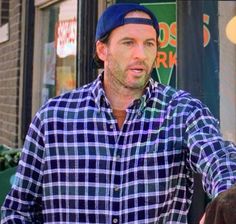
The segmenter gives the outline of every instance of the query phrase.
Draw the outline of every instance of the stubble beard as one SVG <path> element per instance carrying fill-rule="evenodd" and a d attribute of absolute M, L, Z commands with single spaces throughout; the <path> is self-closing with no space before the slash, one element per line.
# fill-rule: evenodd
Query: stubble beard
<path fill-rule="evenodd" d="M 125 74 L 127 70 L 122 70 L 122 69 L 115 59 L 113 57 L 110 53 L 109 55 L 109 62 L 105 72 L 109 80 L 118 87 L 122 87 L 126 89 L 128 89 L 132 91 L 143 91 L 147 85 L 150 79 L 151 75 L 151 71 L 149 71 L 145 74 L 144 75 L 145 77 L 144 82 L 130 85 L 129 84 L 126 80 L 127 75 Z M 145 64 L 144 62 L 139 62 L 137 63 L 141 63 Z M 154 60 L 153 65 L 154 67 L 155 62 Z M 148 68 L 148 66 L 146 65 L 144 66 Z"/>

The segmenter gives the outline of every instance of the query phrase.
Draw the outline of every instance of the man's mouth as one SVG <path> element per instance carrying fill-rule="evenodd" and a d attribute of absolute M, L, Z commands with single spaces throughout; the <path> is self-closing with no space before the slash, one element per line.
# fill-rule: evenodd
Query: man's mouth
<path fill-rule="evenodd" d="M 129 70 L 133 71 L 135 73 L 141 73 L 145 70 L 144 69 L 138 68 L 133 68 Z"/>
<path fill-rule="evenodd" d="M 145 67 L 143 66 L 132 66 L 128 69 L 137 74 L 143 73 L 145 71 Z"/>

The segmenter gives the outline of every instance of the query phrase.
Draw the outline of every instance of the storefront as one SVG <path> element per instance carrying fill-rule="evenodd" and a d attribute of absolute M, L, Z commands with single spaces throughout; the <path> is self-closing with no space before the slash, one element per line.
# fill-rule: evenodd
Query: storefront
<path fill-rule="evenodd" d="M 27 4 L 33 4 L 34 13 L 29 18 L 34 19 L 33 30 L 27 30 L 34 34 L 33 45 L 29 44 L 27 50 L 27 59 L 24 66 L 24 86 L 22 95 L 21 138 L 23 140 L 32 117 L 38 109 L 47 99 L 92 81 L 97 76 L 97 71 L 93 68 L 92 63 L 94 36 L 97 18 L 103 9 L 114 2 L 137 2 L 145 5 L 154 11 L 158 16 L 161 30 L 159 56 L 156 69 L 153 74 L 154 78 L 160 82 L 184 89 L 190 92 L 209 106 L 213 114 L 221 121 L 222 133 L 229 140 L 236 141 L 236 85 L 235 70 L 236 45 L 227 37 L 225 29 L 228 23 L 236 14 L 233 10 L 236 6 L 234 1 L 165 1 L 157 0 L 143 1 L 139 0 L 127 1 L 67 0 L 62 1 L 56 0 L 37 0 Z M 207 199 L 201 188 L 200 178 L 196 177 L 196 187 L 195 202 L 189 217 L 189 223 L 195 223 L 204 210 Z M 32 14 L 32 5 L 27 8 Z M 31 24 L 32 20 L 28 19 L 27 24 Z"/>
<path fill-rule="evenodd" d="M 32 105 L 32 115 L 36 112 L 40 106 L 46 102 L 50 98 L 75 88 L 83 84 L 85 74 L 80 73 L 82 67 L 87 66 L 83 64 L 85 55 L 92 55 L 92 46 L 88 47 L 88 41 L 92 40 L 94 33 L 94 25 L 97 18 L 97 4 L 88 4 L 83 1 L 72 0 L 58 1 L 39 1 L 35 0 L 35 28 L 33 76 L 33 97 L 34 101 Z M 95 1 L 91 1 L 91 3 L 96 3 Z M 93 12 L 92 18 L 90 17 Z"/>
<path fill-rule="evenodd" d="M 1 112 L 1 143 L 17 146 L 22 146 L 31 118 L 46 99 L 89 82 L 95 78 L 97 74 L 91 63 L 94 47 L 94 34 L 98 15 L 110 4 L 123 1 L 107 0 L 102 1 L 94 0 L 31 0 L 15 1 L 19 4 L 1 0 L 1 11 L 9 12 L 7 20 L 1 13 L 1 35 L 0 39 L 1 61 L 1 102 L 0 106 Z M 229 23 L 235 16 L 235 1 L 190 1 L 132 0 L 123 2 L 136 2 L 144 4 L 148 7 L 156 8 L 161 28 L 161 40 L 162 45 L 159 51 L 158 67 L 154 76 L 157 80 L 175 87 L 186 89 L 205 102 L 220 121 L 223 135 L 228 140 L 236 141 L 236 107 L 235 48 L 235 44 L 225 31 Z M 171 12 L 159 14 L 171 8 Z M 160 7 L 166 8 L 160 11 Z M 161 21 L 165 19 L 170 21 Z"/>
<path fill-rule="evenodd" d="M 30 123 L 33 116 L 40 107 L 50 98 L 78 87 L 93 80 L 96 76 L 96 71 L 93 67 L 91 61 L 93 54 L 93 48 L 94 36 L 98 12 L 105 8 L 108 4 L 98 4 L 97 0 L 86 1 L 68 0 L 36 0 L 34 1 L 24 1 L 25 11 L 25 43 L 24 48 L 25 56 L 22 75 L 23 90 L 22 91 L 22 115 L 20 133 L 20 141 L 23 142 Z"/>
<path fill-rule="evenodd" d="M 69 1 L 59 2 L 47 7 L 41 8 L 41 24 L 43 32 L 40 32 L 39 45 L 39 51 L 41 60 L 36 62 L 39 64 L 39 68 L 38 72 L 42 75 L 34 77 L 39 78 L 40 85 L 36 86 L 41 89 L 39 96 L 37 96 L 39 105 L 43 104 L 50 98 L 75 88 L 78 81 L 76 78 L 76 71 L 77 35 L 77 0 L 67 0 Z"/>

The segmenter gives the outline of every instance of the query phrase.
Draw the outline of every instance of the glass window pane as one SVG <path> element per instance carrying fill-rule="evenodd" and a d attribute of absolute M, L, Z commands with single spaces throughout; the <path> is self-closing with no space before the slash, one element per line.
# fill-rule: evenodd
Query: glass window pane
<path fill-rule="evenodd" d="M 76 67 L 77 23 L 77 0 L 68 0 L 57 4 L 55 4 L 43 10 L 43 30 L 42 61 L 42 83 L 41 104 L 45 103 L 45 101 L 52 97 L 73 89 L 76 87 Z"/>

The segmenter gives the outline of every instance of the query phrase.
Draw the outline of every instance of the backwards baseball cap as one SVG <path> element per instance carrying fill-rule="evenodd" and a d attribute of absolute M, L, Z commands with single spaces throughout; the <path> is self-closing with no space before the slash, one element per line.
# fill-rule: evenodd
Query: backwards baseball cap
<path fill-rule="evenodd" d="M 132 3 L 118 3 L 112 5 L 105 10 L 99 19 L 97 24 L 95 41 L 96 41 L 102 38 L 116 28 L 123 25 L 128 24 L 144 24 L 153 26 L 156 31 L 158 37 L 159 35 L 159 25 L 157 19 L 151 11 L 143 6 L 138 4 Z M 140 11 L 144 12 L 149 15 L 151 19 L 143 18 L 125 18 L 125 17 L 128 13 L 134 11 Z"/>

